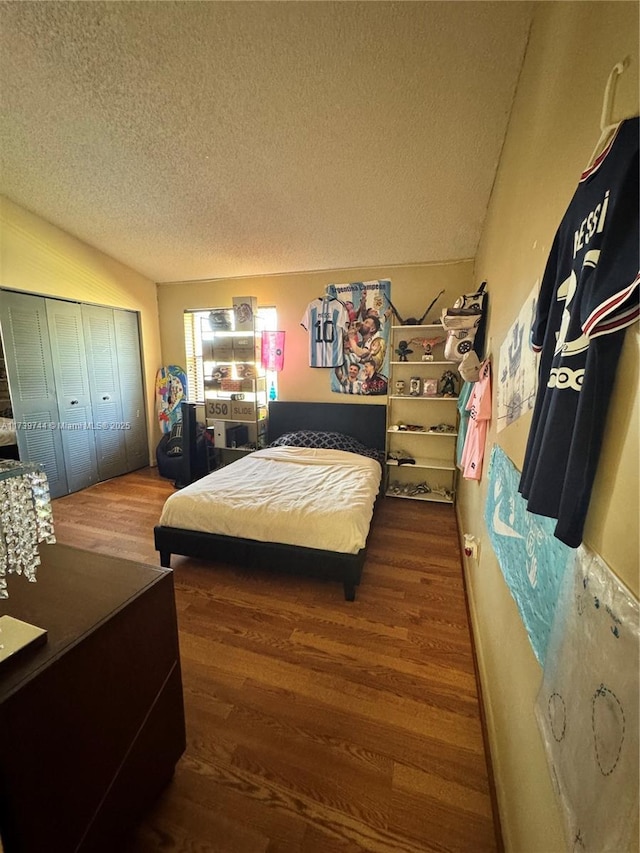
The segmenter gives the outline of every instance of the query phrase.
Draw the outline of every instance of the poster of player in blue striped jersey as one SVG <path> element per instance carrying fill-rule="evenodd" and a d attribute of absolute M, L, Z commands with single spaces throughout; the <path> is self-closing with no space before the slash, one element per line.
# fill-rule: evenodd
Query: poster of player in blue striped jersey
<path fill-rule="evenodd" d="M 331 293 L 345 305 L 348 315 L 348 326 L 343 336 L 343 361 L 331 371 L 331 390 L 336 393 L 366 395 L 387 395 L 389 370 L 390 308 L 390 295 L 391 281 L 385 279 L 331 286 Z"/>

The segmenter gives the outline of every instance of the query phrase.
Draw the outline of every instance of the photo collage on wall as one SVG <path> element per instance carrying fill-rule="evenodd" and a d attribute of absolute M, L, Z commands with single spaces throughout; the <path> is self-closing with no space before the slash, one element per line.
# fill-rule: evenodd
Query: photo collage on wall
<path fill-rule="evenodd" d="M 385 279 L 330 286 L 332 294 L 345 305 L 349 318 L 348 328 L 344 334 L 343 362 L 331 371 L 331 391 L 337 393 L 373 396 L 387 394 L 389 370 L 389 347 L 391 315 L 390 296 L 391 281 Z"/>

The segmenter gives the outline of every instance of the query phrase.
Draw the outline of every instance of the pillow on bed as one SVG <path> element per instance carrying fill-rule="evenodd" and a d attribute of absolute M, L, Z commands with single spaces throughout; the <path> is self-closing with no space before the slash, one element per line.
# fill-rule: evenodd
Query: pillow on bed
<path fill-rule="evenodd" d="M 337 432 L 325 432 L 304 430 L 295 432 L 286 433 L 280 436 L 271 443 L 269 447 L 284 446 L 338 450 L 354 453 L 373 459 L 381 464 L 384 457 L 383 452 L 367 447 L 353 437 Z"/>

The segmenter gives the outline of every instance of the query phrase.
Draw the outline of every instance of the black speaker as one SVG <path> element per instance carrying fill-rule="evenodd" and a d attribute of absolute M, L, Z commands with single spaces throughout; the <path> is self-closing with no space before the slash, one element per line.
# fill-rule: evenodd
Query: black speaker
<path fill-rule="evenodd" d="M 197 434 L 196 421 L 196 408 L 195 404 L 182 401 L 181 405 L 183 430 L 182 433 L 182 444 L 183 448 L 182 459 L 182 466 L 180 475 L 177 479 L 175 484 L 178 489 L 190 484 L 193 480 L 197 478 L 196 473 L 197 463 L 196 456 L 197 452 L 196 443 Z"/>

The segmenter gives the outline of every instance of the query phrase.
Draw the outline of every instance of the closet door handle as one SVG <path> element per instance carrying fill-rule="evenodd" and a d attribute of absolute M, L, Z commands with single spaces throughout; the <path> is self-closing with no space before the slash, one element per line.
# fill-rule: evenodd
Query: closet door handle
<path fill-rule="evenodd" d="M 102 397 L 103 402 L 104 401 L 108 401 L 112 398 L 108 395 L 106 395 Z"/>
<path fill-rule="evenodd" d="M 79 404 L 79 400 L 75 399 L 73 400 L 71 400 L 70 403 L 72 405 L 77 405 Z"/>

